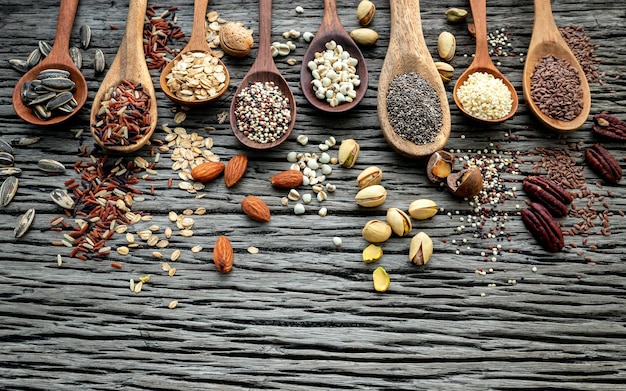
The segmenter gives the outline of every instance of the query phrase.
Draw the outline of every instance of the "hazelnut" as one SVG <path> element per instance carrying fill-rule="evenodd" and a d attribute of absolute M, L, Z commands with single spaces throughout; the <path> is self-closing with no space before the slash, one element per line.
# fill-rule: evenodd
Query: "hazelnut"
<path fill-rule="evenodd" d="M 441 150 L 433 153 L 430 157 L 427 164 L 427 176 L 430 181 L 434 183 L 438 183 L 443 181 L 453 170 L 456 158 L 452 153 L 445 151 Z"/>
<path fill-rule="evenodd" d="M 219 35 L 220 39 L 220 44 L 225 53 L 235 57 L 244 57 L 249 53 L 254 44 L 254 41 L 252 35 L 252 31 L 245 28 L 242 23 L 229 22 L 222 26 L 221 26 Z"/>
<path fill-rule="evenodd" d="M 448 175 L 447 182 L 448 187 L 456 197 L 469 198 L 478 195 L 482 189 L 483 185 L 483 177 L 481 171 L 478 167 L 472 167 L 474 168 L 465 169 L 459 172 Z"/>

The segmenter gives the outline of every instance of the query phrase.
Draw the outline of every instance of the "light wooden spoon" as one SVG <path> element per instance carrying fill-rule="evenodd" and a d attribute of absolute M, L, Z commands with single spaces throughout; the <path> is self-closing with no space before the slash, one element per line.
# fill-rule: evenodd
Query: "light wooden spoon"
<path fill-rule="evenodd" d="M 206 99 L 198 100 L 185 100 L 178 97 L 173 93 L 167 85 L 167 81 L 166 76 L 170 73 L 176 62 L 182 58 L 183 54 L 190 52 L 203 52 L 214 56 L 206 40 L 206 28 L 205 24 L 206 12 L 209 0 L 195 0 L 194 5 L 194 13 L 192 31 L 188 44 L 181 51 L 163 70 L 160 77 L 160 85 L 162 90 L 169 99 L 180 106 L 197 107 L 214 101 L 220 98 L 228 89 L 230 78 L 228 70 L 222 61 L 217 59 L 219 65 L 223 67 L 226 78 L 224 82 L 224 87 L 214 95 Z"/>
<path fill-rule="evenodd" d="M 377 104 L 378 108 L 378 116 L 384 137 L 393 149 L 405 156 L 415 158 L 425 157 L 444 147 L 450 135 L 451 122 L 449 104 L 444 85 L 426 45 L 423 34 L 420 13 L 419 0 L 390 0 L 391 20 L 391 30 L 390 41 L 379 79 Z M 395 132 L 388 119 L 387 102 L 387 95 L 390 84 L 397 75 L 411 72 L 418 73 L 423 78 L 430 83 L 438 96 L 442 115 L 442 125 L 437 134 L 434 141 L 424 144 L 416 144 L 403 138 Z"/>
<path fill-rule="evenodd" d="M 296 106 L 293 94 L 289 86 L 275 64 L 270 50 L 271 32 L 272 0 L 259 0 L 259 44 L 257 56 L 252 66 L 240 84 L 231 103 L 230 112 L 230 122 L 233 133 L 240 142 L 251 149 L 270 149 L 282 143 L 288 138 L 294 127 L 296 118 Z M 237 106 L 238 96 L 243 89 L 256 82 L 273 82 L 280 90 L 289 101 L 291 116 L 291 120 L 287 131 L 278 139 L 273 142 L 262 143 L 251 140 L 242 133 L 238 128 L 235 110 Z"/>
<path fill-rule="evenodd" d="M 79 1 L 80 0 L 62 0 L 60 6 L 59 14 L 57 22 L 57 31 L 53 46 L 47 57 L 21 77 L 15 86 L 12 97 L 12 101 L 14 109 L 17 115 L 25 121 L 35 125 L 51 125 L 58 124 L 67 120 L 77 114 L 86 102 L 88 94 L 88 88 L 84 77 L 81 72 L 74 64 L 69 55 L 69 41 Z M 70 72 L 70 78 L 75 84 L 74 98 L 78 104 L 72 113 L 52 117 L 47 120 L 43 120 L 37 117 L 31 109 L 22 103 L 21 94 L 23 83 L 33 80 L 45 69 L 60 69 Z"/>
<path fill-rule="evenodd" d="M 486 9 L 486 0 L 470 0 L 470 5 L 476 33 L 476 47 L 475 58 L 467 69 L 458 79 L 455 85 L 453 93 L 455 102 L 459 109 L 468 117 L 482 123 L 491 124 L 500 123 L 512 117 L 518 109 L 519 101 L 516 90 L 509 80 L 496 68 L 491 59 L 488 51 L 487 36 Z M 495 79 L 500 79 L 509 90 L 511 94 L 512 104 L 510 111 L 502 117 L 495 119 L 487 119 L 477 117 L 465 110 L 458 97 L 458 89 L 467 81 L 468 77 L 477 72 L 481 72 L 491 74 Z"/>
<path fill-rule="evenodd" d="M 95 141 L 103 148 L 114 153 L 131 153 L 140 149 L 148 142 L 157 124 L 157 103 L 152 79 L 146 64 L 143 46 L 143 28 L 148 0 L 130 0 L 126 28 L 117 53 L 95 96 L 90 117 L 91 131 Z M 116 87 L 123 79 L 141 85 L 151 101 L 149 112 L 150 116 L 150 126 L 147 132 L 136 142 L 128 145 L 107 145 L 94 133 L 94 125 L 96 121 L 96 116 L 100 108 L 102 100 L 109 89 Z"/>
<path fill-rule="evenodd" d="M 551 9 L 550 0 L 534 0 L 534 22 L 532 34 L 523 72 L 523 91 L 525 102 L 533 114 L 547 127 L 560 132 L 567 132 L 579 129 L 587 120 L 591 105 L 591 95 L 587 79 L 584 71 L 566 42 L 562 37 L 554 20 Z M 563 59 L 578 71 L 582 96 L 583 106 L 579 115 L 570 121 L 564 121 L 552 118 L 542 112 L 532 99 L 531 90 L 531 77 L 538 62 L 547 55 L 551 55 L 559 59 Z"/>
<path fill-rule="evenodd" d="M 311 105 L 322 111 L 338 113 L 347 111 L 355 107 L 362 99 L 367 91 L 368 81 L 368 73 L 365 60 L 359 48 L 343 27 L 337 13 L 336 3 L 335 0 L 324 0 L 324 11 L 322 23 L 310 44 L 303 58 L 300 75 L 301 83 L 301 87 L 304 95 Z M 318 99 L 315 95 L 312 84 L 313 76 L 308 66 L 308 62 L 313 60 L 316 52 L 326 52 L 325 43 L 333 40 L 358 61 L 356 72 L 359 76 L 360 84 L 355 90 L 357 96 L 350 102 L 345 102 L 333 107 L 325 100 Z"/>

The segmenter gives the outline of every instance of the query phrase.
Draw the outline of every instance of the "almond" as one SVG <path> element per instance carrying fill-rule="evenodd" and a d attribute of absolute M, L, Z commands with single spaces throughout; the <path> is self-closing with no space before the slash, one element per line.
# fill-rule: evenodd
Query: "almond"
<path fill-rule="evenodd" d="M 248 216 L 254 220 L 262 222 L 270 222 L 270 209 L 264 201 L 258 197 L 250 195 L 243 199 L 241 206 L 244 213 Z"/>
<path fill-rule="evenodd" d="M 236 184 L 243 176 L 245 172 L 247 167 L 248 159 L 246 155 L 240 154 L 233 157 L 228 163 L 225 168 L 224 175 L 224 180 L 227 187 L 230 187 Z"/>
<path fill-rule="evenodd" d="M 225 167 L 224 163 L 218 162 L 205 162 L 193 168 L 191 172 L 192 177 L 197 181 L 202 182 L 207 182 L 212 180 L 216 178 L 224 171 Z"/>
<path fill-rule="evenodd" d="M 213 252 L 214 263 L 219 271 L 224 273 L 228 273 L 232 268 L 234 260 L 234 254 L 232 246 L 229 239 L 225 236 L 222 235 L 217 238 Z"/>
<path fill-rule="evenodd" d="M 301 172 L 296 170 L 287 170 L 278 173 L 271 177 L 269 181 L 275 187 L 288 189 L 297 187 L 301 185 L 303 181 L 303 176 Z"/>

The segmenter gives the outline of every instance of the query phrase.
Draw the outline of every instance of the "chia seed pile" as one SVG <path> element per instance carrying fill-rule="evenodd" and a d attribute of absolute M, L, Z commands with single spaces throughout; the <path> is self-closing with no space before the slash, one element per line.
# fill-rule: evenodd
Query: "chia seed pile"
<path fill-rule="evenodd" d="M 395 132 L 405 140 L 418 144 L 425 144 L 433 142 L 443 123 L 439 99 L 433 87 L 417 73 L 412 72 L 397 75 L 390 84 L 387 96 L 387 108 L 389 121 Z"/>

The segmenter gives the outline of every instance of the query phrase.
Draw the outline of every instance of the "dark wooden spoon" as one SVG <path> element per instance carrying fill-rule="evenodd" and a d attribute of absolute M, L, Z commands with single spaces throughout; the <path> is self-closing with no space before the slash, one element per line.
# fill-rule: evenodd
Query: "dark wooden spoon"
<path fill-rule="evenodd" d="M 275 64 L 270 50 L 271 44 L 271 34 L 272 0 L 259 0 L 259 46 L 257 56 L 253 64 L 239 86 L 231 103 L 230 112 L 230 122 L 233 133 L 240 142 L 246 146 L 253 149 L 270 149 L 284 142 L 289 136 L 295 124 L 296 114 L 296 106 L 292 91 L 284 78 L 279 71 Z M 257 142 L 248 138 L 238 129 L 235 111 L 238 101 L 238 96 L 243 89 L 256 82 L 273 82 L 280 90 L 289 101 L 291 115 L 291 119 L 287 131 L 279 138 L 273 142 L 263 143 Z"/>
<path fill-rule="evenodd" d="M 523 74 L 523 91 L 525 102 L 533 114 L 547 127 L 560 132 L 565 132 L 577 130 L 586 122 L 590 111 L 591 103 L 591 94 L 586 76 L 575 56 L 559 32 L 552 14 L 550 0 L 534 0 L 534 24 L 530 43 L 525 62 Z M 544 57 L 549 55 L 567 61 L 571 66 L 578 70 L 582 95 L 583 107 L 578 116 L 570 121 L 564 121 L 552 118 L 542 112 L 533 100 L 531 93 L 531 77 L 538 62 Z"/>
<path fill-rule="evenodd" d="M 493 63 L 488 52 L 487 35 L 486 10 L 486 0 L 470 0 L 470 5 L 476 33 L 476 47 L 475 58 L 466 70 L 458 79 L 455 85 L 453 93 L 454 99 L 456 104 L 463 114 L 479 122 L 490 124 L 500 123 L 512 117 L 518 109 L 519 101 L 516 90 L 509 80 L 499 71 Z M 477 117 L 465 110 L 458 97 L 457 92 L 459 88 L 467 81 L 468 77 L 477 72 L 481 72 L 491 74 L 495 79 L 500 79 L 509 90 L 511 94 L 512 104 L 510 111 L 502 117 L 495 119 L 488 119 Z"/>
<path fill-rule="evenodd" d="M 25 121 L 35 125 L 49 125 L 58 124 L 67 120 L 77 114 L 86 102 L 88 94 L 88 90 L 86 81 L 80 70 L 75 66 L 69 54 L 69 41 L 78 5 L 79 0 L 62 0 L 60 6 L 56 35 L 52 49 L 45 59 L 22 76 L 19 80 L 14 89 L 12 97 L 12 101 L 14 109 L 17 115 Z M 75 84 L 74 98 L 78 104 L 72 112 L 65 115 L 58 115 L 46 120 L 42 120 L 35 115 L 31 108 L 24 105 L 21 98 L 21 91 L 24 83 L 35 79 L 41 71 L 47 69 L 60 69 L 70 72 L 69 77 Z"/>
<path fill-rule="evenodd" d="M 158 113 L 155 92 L 151 76 L 147 67 L 143 46 L 143 27 L 148 0 L 130 0 L 126 28 L 117 53 L 95 96 L 90 117 L 90 126 L 92 135 L 97 143 L 106 150 L 117 153 L 132 153 L 143 147 L 149 140 L 156 126 Z M 150 128 L 140 139 L 129 145 L 107 145 L 94 133 L 94 125 L 96 121 L 96 116 L 100 108 L 102 100 L 109 89 L 117 86 L 123 79 L 143 86 L 143 90 L 148 94 L 151 102 L 149 111 L 150 117 Z"/>
<path fill-rule="evenodd" d="M 187 52 L 204 52 L 213 55 L 206 39 L 206 28 L 205 26 L 206 12 L 209 0 L 195 0 L 194 5 L 194 16 L 191 36 L 187 45 L 181 51 L 163 70 L 160 77 L 160 85 L 162 90 L 169 99 L 180 106 L 197 107 L 214 101 L 220 98 L 228 89 L 230 78 L 228 70 L 222 61 L 218 59 L 218 64 L 223 67 L 226 78 L 223 88 L 214 95 L 206 99 L 198 100 L 187 100 L 181 99 L 171 92 L 168 86 L 166 77 L 171 71 L 177 61 Z"/>
<path fill-rule="evenodd" d="M 392 148 L 402 155 L 413 158 L 425 157 L 443 148 L 449 138 L 451 127 L 450 111 L 447 95 L 441 78 L 424 40 L 420 15 L 419 0 L 390 0 L 391 20 L 391 30 L 390 41 L 379 79 L 377 104 L 379 121 L 384 137 Z M 430 83 L 438 96 L 442 115 L 442 125 L 433 141 L 425 144 L 417 144 L 403 138 L 395 132 L 388 118 L 387 101 L 387 96 L 390 84 L 397 75 L 414 72 Z"/>
<path fill-rule="evenodd" d="M 310 44 L 303 58 L 300 75 L 301 83 L 301 87 L 304 95 L 311 105 L 322 111 L 339 113 L 347 111 L 353 108 L 359 103 L 366 93 L 368 84 L 368 73 L 364 57 L 358 46 L 346 31 L 343 26 L 337 14 L 336 4 L 335 0 L 324 0 L 324 11 L 322 23 Z M 333 40 L 358 61 L 356 71 L 360 80 L 360 85 L 355 89 L 356 93 L 356 97 L 350 102 L 345 102 L 333 107 L 327 102 L 316 97 L 312 86 L 313 76 L 308 66 L 308 62 L 312 60 L 316 52 L 326 52 L 325 43 Z"/>

